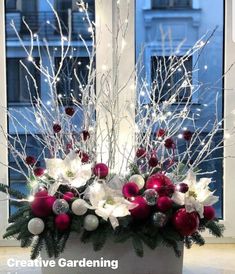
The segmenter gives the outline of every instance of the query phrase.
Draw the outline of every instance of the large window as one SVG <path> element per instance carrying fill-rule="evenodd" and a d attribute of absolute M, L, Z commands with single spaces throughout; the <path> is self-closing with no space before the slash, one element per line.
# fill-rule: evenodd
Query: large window
<path fill-rule="evenodd" d="M 192 6 L 192 0 L 152 0 L 152 7 L 155 9 L 164 8 L 162 9 L 177 8 L 191 8 Z"/>

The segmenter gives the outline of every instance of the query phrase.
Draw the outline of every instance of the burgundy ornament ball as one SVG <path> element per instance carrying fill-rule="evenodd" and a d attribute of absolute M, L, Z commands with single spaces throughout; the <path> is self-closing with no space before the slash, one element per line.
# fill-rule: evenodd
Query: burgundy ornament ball
<path fill-rule="evenodd" d="M 173 215 L 172 222 L 174 226 L 182 236 L 189 236 L 196 232 L 198 230 L 199 226 L 199 218 L 197 213 L 196 212 L 188 213 L 185 208 L 181 208 L 183 209 L 180 209 Z"/>
<path fill-rule="evenodd" d="M 215 209 L 211 206 L 205 206 L 204 209 L 204 218 L 208 220 L 212 220 L 215 219 L 216 214 L 215 213 Z"/>
<path fill-rule="evenodd" d="M 70 225 L 71 221 L 71 219 L 69 215 L 67 214 L 60 214 L 56 216 L 55 220 L 55 224 L 56 228 L 60 231 L 64 231 L 68 229 Z"/>
<path fill-rule="evenodd" d="M 136 152 L 136 157 L 138 158 L 142 158 L 146 156 L 146 150 L 143 148 L 139 148 Z"/>
<path fill-rule="evenodd" d="M 90 138 L 90 134 L 89 131 L 85 130 L 83 130 L 82 133 L 82 138 L 85 142 L 86 141 Z"/>
<path fill-rule="evenodd" d="M 62 128 L 61 125 L 57 124 L 54 124 L 53 126 L 53 130 L 55 133 L 59 133 L 60 132 Z"/>
<path fill-rule="evenodd" d="M 157 201 L 157 208 L 160 210 L 158 211 L 165 212 L 166 212 L 172 208 L 173 203 L 172 199 L 166 196 L 161 196 L 163 197 L 159 197 L 159 199 Z"/>
<path fill-rule="evenodd" d="M 36 177 L 39 177 L 43 176 L 45 171 L 44 168 L 38 167 L 36 167 L 33 171 L 33 172 Z"/>
<path fill-rule="evenodd" d="M 149 160 L 148 162 L 149 166 L 153 168 L 157 166 L 158 165 L 158 161 L 157 157 L 152 156 Z"/>
<path fill-rule="evenodd" d="M 122 191 L 124 197 L 129 198 L 137 196 L 139 192 L 139 188 L 137 184 L 134 182 L 129 182 L 127 183 L 123 186 Z"/>
<path fill-rule="evenodd" d="M 187 193 L 189 189 L 189 186 L 185 183 L 180 183 L 177 187 L 177 188 L 179 191 L 179 192 L 183 193 Z"/>
<path fill-rule="evenodd" d="M 26 164 L 29 165 L 34 165 L 36 162 L 36 158 L 32 156 L 27 156 L 25 160 Z"/>
<path fill-rule="evenodd" d="M 140 196 L 136 196 L 131 202 L 132 202 L 138 205 L 134 208 L 135 209 L 130 210 L 130 212 L 134 219 L 140 220 L 144 220 L 148 218 L 151 212 L 151 210 L 150 206 L 149 206 L 144 198 L 145 197 Z"/>
<path fill-rule="evenodd" d="M 146 188 L 149 189 L 155 189 L 159 195 L 160 196 L 169 196 L 173 194 L 175 189 L 174 185 L 168 177 L 161 173 L 157 173 L 149 177 L 149 178 L 146 183 Z"/>
<path fill-rule="evenodd" d="M 186 129 L 183 133 L 183 136 L 184 140 L 189 141 L 191 140 L 193 133 L 191 131 L 187 130 Z"/>
<path fill-rule="evenodd" d="M 72 117 L 74 115 L 75 111 L 73 107 L 67 107 L 65 108 L 65 112 L 68 116 Z"/>
<path fill-rule="evenodd" d="M 167 138 L 169 139 L 166 139 L 164 144 L 167 149 L 174 149 L 175 148 L 175 144 L 172 138 Z"/>
<path fill-rule="evenodd" d="M 95 165 L 93 169 L 93 171 L 94 175 L 100 178 L 104 178 L 108 175 L 109 171 L 109 170 L 107 165 L 103 163 L 99 163 Z"/>
<path fill-rule="evenodd" d="M 54 202 L 56 199 L 55 197 L 51 196 L 48 195 L 47 191 L 41 191 L 37 193 L 36 192 L 34 201 L 31 203 L 31 207 L 33 214 L 37 217 L 46 217 L 52 214 L 52 206 Z"/>
<path fill-rule="evenodd" d="M 63 199 L 66 200 L 68 202 L 70 202 L 74 197 L 74 193 L 70 192 L 66 192 L 65 194 L 64 192 Z"/>

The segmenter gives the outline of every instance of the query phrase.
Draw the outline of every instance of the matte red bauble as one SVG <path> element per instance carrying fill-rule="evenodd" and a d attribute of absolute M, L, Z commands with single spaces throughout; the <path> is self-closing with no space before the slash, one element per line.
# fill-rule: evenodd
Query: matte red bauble
<path fill-rule="evenodd" d="M 36 162 L 36 158 L 32 156 L 27 156 L 25 160 L 26 164 L 29 165 L 34 165 Z"/>
<path fill-rule="evenodd" d="M 136 152 L 136 157 L 138 158 L 142 158 L 146 156 L 146 150 L 143 148 L 139 148 Z"/>
<path fill-rule="evenodd" d="M 166 139 L 164 144 L 167 149 L 171 149 L 175 148 L 175 144 L 172 138 L 167 138 L 169 139 Z"/>
<path fill-rule="evenodd" d="M 156 167 L 158 164 L 158 159 L 156 157 L 152 157 L 148 160 L 150 161 L 148 162 L 150 167 Z"/>
<path fill-rule="evenodd" d="M 109 171 L 108 167 L 106 167 L 108 166 L 102 163 L 99 163 L 95 165 L 93 169 L 93 171 L 94 175 L 100 178 L 104 178 L 108 175 Z"/>
<path fill-rule="evenodd" d="M 134 182 L 130 182 L 126 183 L 123 187 L 122 192 L 124 196 L 124 197 L 129 198 L 137 196 L 139 192 L 139 188 L 137 184 Z"/>
<path fill-rule="evenodd" d="M 36 167 L 33 171 L 35 176 L 38 177 L 40 177 L 44 175 L 44 171 L 46 171 L 44 169 L 40 167 Z"/>
<path fill-rule="evenodd" d="M 53 126 L 53 130 L 55 133 L 59 133 L 60 132 L 62 128 L 61 129 L 61 125 L 57 124 L 54 124 Z"/>
<path fill-rule="evenodd" d="M 74 115 L 75 111 L 73 107 L 67 107 L 65 110 L 65 112 L 67 115 L 72 117 Z"/>
<path fill-rule="evenodd" d="M 159 211 L 164 212 L 165 212 L 171 209 L 173 204 L 173 203 L 172 199 L 166 196 L 161 196 L 163 197 L 159 197 L 157 201 L 157 207 Z"/>
<path fill-rule="evenodd" d="M 74 197 L 74 193 L 70 192 L 66 192 L 65 194 L 64 192 L 63 199 L 66 200 L 68 202 L 72 200 Z"/>
<path fill-rule="evenodd" d="M 64 231 L 68 229 L 70 225 L 71 219 L 69 215 L 65 214 L 60 214 L 56 216 L 55 220 L 55 224 L 56 228 L 60 231 Z"/>
<path fill-rule="evenodd" d="M 130 202 L 132 202 L 138 205 L 134 208 L 135 209 L 130 210 L 131 214 L 135 219 L 139 220 L 143 220 L 148 218 L 151 212 L 151 208 L 150 207 L 147 203 L 145 199 L 141 196 L 137 196 Z"/>
<path fill-rule="evenodd" d="M 175 189 L 173 184 L 169 178 L 163 174 L 162 173 L 158 173 L 156 174 L 155 174 L 150 177 L 149 178 L 146 183 L 146 188 L 149 189 L 154 189 L 158 192 L 159 196 L 169 196 L 173 194 Z"/>
<path fill-rule="evenodd" d="M 56 198 L 52 196 L 48 196 L 48 195 L 47 191 L 40 191 L 35 195 L 35 199 L 34 200 L 31 204 L 31 208 L 33 213 L 36 217 L 46 217 L 52 214 L 52 206 Z"/>
<path fill-rule="evenodd" d="M 215 213 L 215 209 L 211 206 L 205 206 L 204 209 L 204 218 L 208 220 L 212 220 L 214 219 L 216 214 Z"/>
<path fill-rule="evenodd" d="M 199 224 L 199 218 L 197 213 L 195 212 L 189 213 L 183 208 L 181 209 L 179 209 L 173 216 L 172 221 L 174 226 L 182 236 L 189 236 L 196 232 L 198 230 Z"/>
<path fill-rule="evenodd" d="M 183 136 L 184 140 L 189 141 L 191 140 L 193 133 L 191 131 L 187 130 L 183 132 Z"/>

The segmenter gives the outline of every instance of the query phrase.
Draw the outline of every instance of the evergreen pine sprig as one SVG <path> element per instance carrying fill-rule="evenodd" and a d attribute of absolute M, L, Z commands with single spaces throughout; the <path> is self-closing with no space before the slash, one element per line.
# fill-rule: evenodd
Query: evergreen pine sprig
<path fill-rule="evenodd" d="M 2 192 L 6 194 L 8 194 L 13 197 L 20 200 L 22 199 L 26 199 L 27 197 L 27 196 L 23 194 L 23 193 L 13 189 L 6 185 L 2 184 L 0 184 L 0 192 Z"/>

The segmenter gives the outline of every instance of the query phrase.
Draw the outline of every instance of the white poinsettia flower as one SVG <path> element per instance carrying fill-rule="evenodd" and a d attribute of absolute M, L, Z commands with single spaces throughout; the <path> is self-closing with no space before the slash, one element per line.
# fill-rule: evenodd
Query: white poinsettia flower
<path fill-rule="evenodd" d="M 187 175 L 186 179 L 182 182 L 188 185 L 189 189 L 186 193 L 182 193 L 178 191 L 175 191 L 172 197 L 173 201 L 178 204 L 181 205 L 185 205 L 185 208 L 187 212 L 194 212 L 194 211 L 198 212 L 199 216 L 203 219 L 204 207 L 205 206 L 211 206 L 216 203 L 219 199 L 219 197 L 214 195 L 215 191 L 211 191 L 209 187 L 211 180 L 210 178 L 201 178 L 198 182 L 196 179 L 196 175 L 190 170 Z"/>
<path fill-rule="evenodd" d="M 122 195 L 120 190 L 113 189 L 104 183 L 95 182 L 90 186 L 88 188 L 85 194 L 86 198 L 90 201 L 92 207 L 97 215 L 101 217 L 105 220 L 110 220 L 111 224 L 114 229 L 119 226 L 118 217 L 124 217 L 130 214 L 130 210 L 136 207 L 136 205 L 126 200 Z"/>
<path fill-rule="evenodd" d="M 52 192 L 56 192 L 58 188 L 61 184 L 68 184 L 72 186 L 77 188 L 82 186 L 86 184 L 86 183 L 90 178 L 92 174 L 92 168 L 91 164 L 82 164 L 81 158 L 79 156 L 76 152 L 72 151 L 63 159 L 65 160 L 56 158 L 52 159 L 45 159 L 47 172 L 49 176 L 56 180 L 55 184 L 53 184 L 52 188 Z"/>

